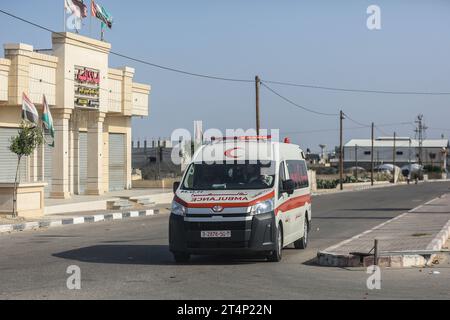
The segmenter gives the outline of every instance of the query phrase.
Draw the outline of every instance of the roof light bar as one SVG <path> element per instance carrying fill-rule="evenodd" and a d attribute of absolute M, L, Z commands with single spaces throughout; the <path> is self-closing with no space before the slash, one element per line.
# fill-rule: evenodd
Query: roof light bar
<path fill-rule="evenodd" d="M 260 140 L 269 140 L 273 137 L 270 135 L 266 135 L 268 136 L 243 136 L 225 137 L 211 137 L 211 141 L 223 141 L 230 140 L 241 141 Z"/>

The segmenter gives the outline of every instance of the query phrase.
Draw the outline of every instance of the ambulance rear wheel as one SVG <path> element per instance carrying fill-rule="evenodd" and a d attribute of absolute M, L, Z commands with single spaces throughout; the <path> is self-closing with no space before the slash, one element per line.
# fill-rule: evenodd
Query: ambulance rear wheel
<path fill-rule="evenodd" d="M 173 254 L 175 262 L 180 263 L 185 263 L 189 261 L 190 259 L 190 254 L 183 252 L 174 252 Z"/>
<path fill-rule="evenodd" d="M 294 247 L 297 249 L 305 249 L 307 248 L 308 240 L 308 229 L 309 231 L 308 223 L 306 220 L 304 223 L 304 236 L 294 242 Z"/>
<path fill-rule="evenodd" d="M 283 233 L 281 225 L 279 225 L 277 229 L 277 233 L 275 241 L 275 247 L 276 249 L 272 251 L 272 253 L 267 257 L 268 261 L 274 262 L 278 262 L 281 261 L 282 257 L 283 239 Z"/>

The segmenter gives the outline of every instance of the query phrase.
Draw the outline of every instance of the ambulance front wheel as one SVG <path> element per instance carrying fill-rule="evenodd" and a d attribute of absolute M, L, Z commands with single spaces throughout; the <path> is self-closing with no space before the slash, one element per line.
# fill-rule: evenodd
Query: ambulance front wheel
<path fill-rule="evenodd" d="M 272 251 L 272 253 L 267 257 L 269 262 L 270 261 L 273 262 L 277 262 L 281 261 L 282 257 L 283 239 L 283 233 L 282 229 L 281 224 L 280 224 L 277 229 L 276 237 L 275 242 L 275 247 L 276 249 Z"/>
<path fill-rule="evenodd" d="M 173 254 L 175 262 L 178 263 L 184 263 L 189 262 L 190 258 L 190 254 L 183 252 L 174 252 Z"/>

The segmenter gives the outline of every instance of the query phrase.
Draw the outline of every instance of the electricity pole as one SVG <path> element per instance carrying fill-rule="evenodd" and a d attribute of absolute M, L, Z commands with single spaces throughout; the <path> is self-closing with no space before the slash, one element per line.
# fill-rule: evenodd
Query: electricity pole
<path fill-rule="evenodd" d="M 343 146 L 343 124 L 344 114 L 342 110 L 340 112 L 340 149 L 339 162 L 339 166 L 340 186 L 340 190 L 343 190 L 343 151 L 344 153 Z"/>
<path fill-rule="evenodd" d="M 373 187 L 374 183 L 374 124 L 372 121 L 371 130 L 371 184 Z"/>
<path fill-rule="evenodd" d="M 260 84 L 260 80 L 259 76 L 255 76 L 255 83 L 256 101 L 256 133 L 258 137 L 259 135 L 260 127 L 260 123 L 259 104 L 259 94 Z"/>
<path fill-rule="evenodd" d="M 358 157 L 357 153 L 358 149 L 358 145 L 356 143 L 355 146 L 355 178 L 357 182 L 358 180 Z"/>
<path fill-rule="evenodd" d="M 396 132 L 394 132 L 393 137 L 393 183 L 395 183 L 395 173 L 396 169 L 395 171 L 396 155 Z"/>
<path fill-rule="evenodd" d="M 423 142 L 425 130 L 427 129 L 423 122 L 423 116 L 422 114 L 418 115 L 416 122 L 417 126 L 417 128 L 415 130 L 416 134 L 416 138 L 418 138 L 419 146 L 418 159 L 419 165 L 422 165 L 423 161 Z"/>

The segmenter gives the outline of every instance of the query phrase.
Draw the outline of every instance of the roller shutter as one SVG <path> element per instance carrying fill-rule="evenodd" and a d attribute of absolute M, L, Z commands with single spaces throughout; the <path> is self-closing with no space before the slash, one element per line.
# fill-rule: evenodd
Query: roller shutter
<path fill-rule="evenodd" d="M 87 133 L 85 132 L 80 132 L 79 135 L 79 194 L 84 194 L 84 193 L 87 188 L 87 156 L 88 148 L 87 137 Z"/>
<path fill-rule="evenodd" d="M 124 190 L 126 183 L 125 179 L 126 175 L 125 160 L 126 159 L 125 154 L 125 134 L 111 134 L 110 132 L 109 137 L 109 191 Z"/>
<path fill-rule="evenodd" d="M 47 144 L 52 141 L 52 137 L 46 136 L 45 139 L 46 143 L 44 145 L 44 181 L 48 184 L 45 188 L 45 195 L 47 196 L 49 195 L 51 191 L 52 177 L 52 168 L 53 150 L 55 149 Z"/>
<path fill-rule="evenodd" d="M 6 128 L 0 127 L 0 182 L 14 182 L 16 169 L 17 165 L 17 156 L 9 150 L 10 141 L 11 137 L 16 136 L 18 132 L 18 128 Z M 19 172 L 19 181 L 26 181 L 27 173 L 27 157 L 22 157 Z"/>

